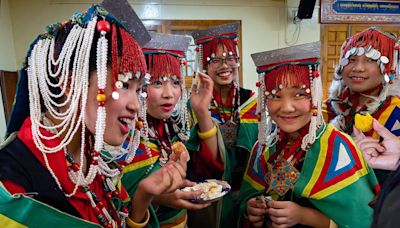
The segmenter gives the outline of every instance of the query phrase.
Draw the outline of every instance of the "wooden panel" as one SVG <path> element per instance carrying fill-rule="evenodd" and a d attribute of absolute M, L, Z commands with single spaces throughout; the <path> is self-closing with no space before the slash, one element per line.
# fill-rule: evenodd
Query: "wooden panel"
<path fill-rule="evenodd" d="M 0 71 L 0 83 L 2 99 L 3 99 L 5 118 L 6 118 L 6 122 L 8 122 L 14 100 L 15 93 L 18 80 L 18 76 L 17 72 L 14 72 Z"/>
<path fill-rule="evenodd" d="M 341 47 L 347 36 L 347 29 L 348 29 L 346 25 L 321 25 L 321 68 L 322 72 L 323 94 L 323 99 L 328 98 L 329 94 L 329 88 L 331 83 L 333 79 L 334 69 L 334 65 L 338 63 Z"/>

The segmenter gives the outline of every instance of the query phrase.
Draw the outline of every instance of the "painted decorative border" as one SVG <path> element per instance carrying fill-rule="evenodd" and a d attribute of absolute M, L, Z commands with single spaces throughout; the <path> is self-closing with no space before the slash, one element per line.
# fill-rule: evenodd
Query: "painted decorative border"
<path fill-rule="evenodd" d="M 400 1 L 393 1 L 383 0 L 379 1 L 365 0 L 321 0 L 321 15 L 320 19 L 321 23 L 400 23 Z"/>

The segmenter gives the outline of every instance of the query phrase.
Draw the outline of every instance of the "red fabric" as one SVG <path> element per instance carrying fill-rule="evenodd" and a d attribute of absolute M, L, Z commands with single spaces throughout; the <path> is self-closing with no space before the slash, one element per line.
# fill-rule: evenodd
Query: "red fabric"
<path fill-rule="evenodd" d="M 26 193 L 25 189 L 19 185 L 14 183 L 14 182 L 7 180 L 2 180 L 2 183 L 6 189 L 10 192 L 10 194 L 22 193 Z"/>
<path fill-rule="evenodd" d="M 223 102 L 221 98 L 220 93 L 219 91 L 213 90 L 213 96 L 215 100 L 218 104 L 218 105 L 222 105 L 224 107 L 229 107 L 229 108 L 233 107 L 233 104 L 232 99 L 234 99 L 235 86 L 231 86 L 231 88 L 229 92 L 229 94 L 225 103 Z"/>
<path fill-rule="evenodd" d="M 194 167 L 194 171 L 197 176 L 201 178 L 207 179 L 214 178 L 221 178 L 223 174 L 224 168 L 224 164 L 221 159 L 219 155 L 217 159 L 214 159 L 212 153 L 204 142 L 201 142 L 200 149 L 200 151 L 199 151 L 192 156 Z"/>
<path fill-rule="evenodd" d="M 69 193 L 73 191 L 75 184 L 69 179 L 68 172 L 67 161 L 63 150 L 47 155 L 48 162 L 55 175 L 56 175 L 62 187 L 64 192 Z M 91 206 L 90 202 L 85 193 L 79 188 L 74 196 L 67 198 L 71 204 L 80 214 L 84 220 L 90 221 L 98 224 L 99 222 Z M 43 155 L 36 146 L 34 142 L 32 137 L 31 126 L 31 121 L 28 117 L 23 124 L 19 132 L 18 131 L 18 136 L 23 143 L 27 146 L 37 159 L 41 162 L 44 167 L 46 167 Z M 90 190 L 95 193 L 99 200 L 107 207 L 107 202 L 105 198 L 105 193 L 101 181 L 100 183 L 97 178 L 89 186 Z M 59 144 L 61 139 L 57 138 L 43 143 L 46 144 L 44 145 L 51 147 Z M 54 134 L 41 130 L 42 134 L 46 136 L 50 136 Z"/>

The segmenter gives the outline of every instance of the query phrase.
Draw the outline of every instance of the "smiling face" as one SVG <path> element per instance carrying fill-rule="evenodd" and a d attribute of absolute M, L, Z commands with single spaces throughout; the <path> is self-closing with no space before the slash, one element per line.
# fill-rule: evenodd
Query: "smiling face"
<path fill-rule="evenodd" d="M 376 61 L 363 55 L 361 56 L 349 56 L 349 62 L 343 69 L 341 75 L 344 81 L 351 91 L 360 93 L 368 91 L 375 88 L 382 83 L 383 79 L 383 75 L 382 75 L 379 67 Z"/>
<path fill-rule="evenodd" d="M 289 87 L 278 91 L 273 95 L 269 95 L 267 98 L 267 105 L 270 117 L 274 120 L 281 130 L 290 135 L 294 135 L 298 134 L 298 131 L 310 122 L 312 116 L 311 107 L 311 100 L 309 95 L 302 89 L 295 87 Z"/>
<path fill-rule="evenodd" d="M 175 107 L 182 93 L 181 84 L 180 80 L 174 77 L 162 77 L 152 81 L 150 85 L 147 86 L 147 113 L 153 117 L 159 119 L 166 119 L 170 118 Z"/>
<path fill-rule="evenodd" d="M 139 109 L 138 92 L 140 89 L 140 80 L 132 79 L 125 83 L 123 83 L 123 88 L 115 88 L 115 91 L 119 93 L 119 100 L 114 100 L 111 95 L 113 91 L 111 72 L 109 69 L 109 74 L 107 78 L 107 83 L 105 91 L 106 99 L 104 106 L 106 109 L 106 113 L 104 137 L 104 142 L 113 146 L 118 146 L 122 144 L 129 129 L 131 123 L 136 116 Z M 96 128 L 96 124 L 98 103 L 96 98 L 98 89 L 97 84 L 97 75 L 96 71 L 93 71 L 90 76 L 86 109 L 85 123 L 90 132 L 94 134 Z"/>
<path fill-rule="evenodd" d="M 238 66 L 237 64 L 238 60 L 236 56 L 228 56 L 229 51 L 220 43 L 217 48 L 216 54 L 215 58 L 211 59 L 207 66 L 207 73 L 213 80 L 215 85 L 218 86 L 230 85 L 238 73 Z"/>

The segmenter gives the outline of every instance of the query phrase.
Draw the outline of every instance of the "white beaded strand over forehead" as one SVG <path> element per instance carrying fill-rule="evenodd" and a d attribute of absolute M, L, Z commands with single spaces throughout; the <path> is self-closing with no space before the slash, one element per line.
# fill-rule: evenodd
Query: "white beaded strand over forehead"
<path fill-rule="evenodd" d="M 60 189 L 62 190 L 61 184 L 48 163 L 47 154 L 54 153 L 59 151 L 66 150 L 67 146 L 72 140 L 79 129 L 81 129 L 81 151 L 80 158 L 83 162 L 85 143 L 85 126 L 84 121 L 88 89 L 89 73 L 89 61 L 91 46 L 97 21 L 97 17 L 95 17 L 87 24 L 87 28 L 83 28 L 77 25 L 73 27 L 68 36 L 57 60 L 54 60 L 54 37 L 39 40 L 33 48 L 31 55 L 28 59 L 28 81 L 30 113 L 32 122 L 32 136 L 36 146 L 42 152 L 47 167 Z M 67 197 L 74 195 L 80 185 L 87 184 L 92 182 L 97 172 L 97 167 L 91 165 L 87 176 L 85 179 L 81 169 L 76 173 L 69 173 L 71 179 L 75 184 L 74 190 L 70 193 L 65 193 Z M 49 124 L 42 124 L 44 111 L 46 111 L 50 118 L 63 121 L 55 125 Z M 60 144 L 53 147 L 49 147 L 44 144 L 45 141 L 60 138 L 63 134 Z M 56 84 L 49 83 L 49 77 L 58 77 L 60 81 Z M 61 84 L 63 87 L 58 94 L 52 93 L 50 87 L 59 88 Z M 41 133 L 40 128 L 46 131 L 55 132 L 53 136 L 46 136 Z M 66 96 L 66 101 L 59 103 L 55 102 L 52 98 L 60 98 Z M 68 83 L 69 77 L 71 77 L 69 92 L 67 95 L 65 87 Z M 73 66 L 71 76 L 69 73 L 69 69 L 72 62 Z M 75 57 L 71 63 L 71 57 L 75 49 Z M 46 110 L 42 110 L 41 97 Z M 50 69 L 58 69 L 55 73 Z"/>
<path fill-rule="evenodd" d="M 61 83 L 68 84 L 68 77 L 71 77 L 70 89 L 68 95 L 63 88 L 58 94 L 53 94 L 49 88 L 54 86 L 47 84 L 48 77 L 47 69 L 52 67 L 45 64 L 48 62 L 46 58 L 51 42 L 55 38 L 41 40 L 35 45 L 28 60 L 28 86 L 30 95 L 30 111 L 32 122 L 32 127 L 33 137 L 37 147 L 44 153 L 54 153 L 61 150 L 70 143 L 74 135 L 81 126 L 84 117 L 87 94 L 89 71 L 90 44 L 89 40 L 93 40 L 93 36 L 97 18 L 95 18 L 87 24 L 87 28 L 82 28 L 83 32 L 80 32 L 79 39 L 83 38 L 85 42 L 77 42 L 75 57 L 73 61 L 73 68 L 71 76 L 66 75 L 69 71 L 65 68 L 70 66 L 66 63 L 61 66 L 53 66 L 62 69 L 58 72 L 61 73 L 60 79 L 62 79 Z M 42 113 L 46 110 L 49 116 L 58 120 L 62 120 L 60 123 L 53 126 L 47 126 L 41 123 L 42 119 Z M 60 144 L 54 147 L 48 147 L 43 144 L 41 140 L 50 140 L 61 136 L 63 133 L 65 135 Z M 53 136 L 48 137 L 43 135 L 39 130 L 40 127 L 47 131 L 57 129 L 58 133 Z M 74 48 L 73 43 L 77 41 L 72 39 L 67 39 L 62 49 L 67 49 Z M 64 95 L 69 102 L 56 103 L 51 97 L 61 97 Z M 71 62 L 71 56 L 65 56 L 65 62 Z M 68 36 L 76 36 L 75 32 L 80 30 L 74 30 Z M 41 109 L 41 98 L 43 99 L 43 103 L 45 110 Z"/>

